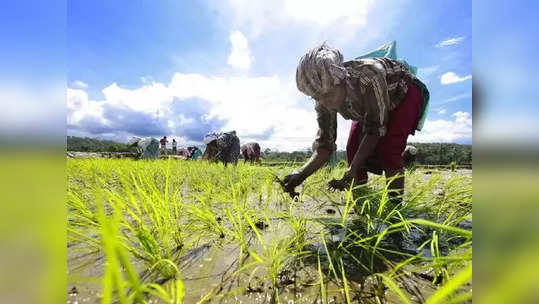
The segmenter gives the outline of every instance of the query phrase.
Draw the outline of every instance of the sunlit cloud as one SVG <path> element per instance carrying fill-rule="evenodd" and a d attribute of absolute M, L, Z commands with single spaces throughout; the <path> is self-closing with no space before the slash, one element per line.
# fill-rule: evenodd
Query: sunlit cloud
<path fill-rule="evenodd" d="M 251 53 L 249 49 L 248 42 L 247 38 L 239 31 L 234 31 L 230 34 L 231 50 L 230 54 L 228 58 L 228 64 L 235 68 L 247 70 L 251 64 L 252 57 Z"/>
<path fill-rule="evenodd" d="M 459 76 L 453 72 L 446 72 L 448 73 L 444 73 L 440 78 L 440 83 L 443 85 L 451 84 L 465 81 L 471 79 L 472 79 L 472 75 L 460 76 Z"/>
<path fill-rule="evenodd" d="M 453 37 L 455 38 L 450 38 L 442 41 L 437 44 L 436 47 L 441 48 L 453 45 L 456 45 L 460 43 L 464 40 L 464 37 Z"/>

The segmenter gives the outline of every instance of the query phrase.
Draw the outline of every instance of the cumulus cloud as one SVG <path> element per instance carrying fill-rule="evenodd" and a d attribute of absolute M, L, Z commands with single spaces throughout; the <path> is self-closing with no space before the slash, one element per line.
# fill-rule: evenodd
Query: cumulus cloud
<path fill-rule="evenodd" d="M 439 109 L 438 112 L 439 115 L 442 115 L 446 113 L 446 110 L 444 109 Z"/>
<path fill-rule="evenodd" d="M 68 128 L 84 128 L 80 123 L 84 120 L 92 119 L 97 121 L 101 124 L 106 125 L 106 122 L 103 117 L 103 109 L 102 104 L 88 99 L 88 94 L 84 91 L 79 89 L 75 89 L 67 88 L 67 124 Z"/>
<path fill-rule="evenodd" d="M 199 74 L 190 74 L 176 73 L 168 84 L 153 82 L 152 84 L 133 89 L 123 88 L 114 83 L 102 89 L 104 100 L 91 100 L 83 89 L 67 89 L 68 127 L 70 135 L 85 132 L 90 135 L 103 137 L 118 133 L 117 140 L 126 140 L 130 135 L 149 136 L 166 136 L 182 138 L 183 142 L 200 143 L 205 133 L 214 130 L 236 130 L 242 142 L 258 141 L 265 147 L 286 151 L 290 151 L 310 147 L 317 130 L 316 117 L 312 101 L 298 92 L 292 79 L 283 78 L 276 75 L 260 77 L 237 76 L 233 77 L 226 76 L 218 77 Z M 471 139 L 471 118 L 468 112 L 457 112 L 453 114 L 454 120 L 430 120 L 426 122 L 423 132 L 419 132 L 413 140 L 426 142 L 439 141 L 447 142 Z M 339 149 L 345 149 L 350 123 L 339 116 L 337 145 Z"/>
<path fill-rule="evenodd" d="M 447 72 L 442 75 L 440 79 L 441 84 L 444 85 L 456 83 L 461 82 L 468 80 L 472 78 L 472 75 L 460 76 L 459 76 L 453 72 Z"/>
<path fill-rule="evenodd" d="M 215 77 L 198 74 L 188 74 L 176 73 L 168 84 L 155 83 L 135 89 L 124 89 L 114 83 L 103 89 L 104 100 L 92 100 L 84 90 L 68 89 L 67 94 L 68 104 L 68 129 L 70 134 L 82 132 L 103 137 L 109 134 L 118 134 L 116 140 L 126 140 L 130 135 L 149 136 L 166 136 L 182 138 L 183 142 L 200 143 L 205 133 L 214 130 L 236 130 L 242 142 L 258 141 L 265 147 L 286 151 L 290 151 L 310 147 L 317 130 L 316 118 L 311 100 L 299 94 L 293 84 L 293 79 L 283 79 L 278 76 L 256 77 Z M 453 114 L 454 120 L 427 120 L 423 131 L 418 133 L 412 140 L 427 142 L 450 142 L 471 139 L 472 129 L 472 119 L 468 112 L 457 112 Z M 337 145 L 339 149 L 345 149 L 350 123 L 339 116 Z M 305 103 L 305 107 L 297 107 L 298 103 Z"/>
<path fill-rule="evenodd" d="M 279 145 L 286 144 L 289 149 L 311 143 L 316 132 L 316 123 L 313 106 L 306 109 L 296 107 L 296 102 L 303 102 L 310 103 L 311 101 L 299 94 L 295 87 L 294 79 L 284 79 L 276 75 L 260 77 L 210 77 L 198 74 L 184 74 L 178 73 L 173 78 L 169 86 L 172 94 L 180 99 L 195 98 L 206 100 L 208 104 L 208 118 L 227 122 L 222 125 L 222 130 L 236 130 L 240 136 L 247 140 L 267 138 L 271 129 L 271 140 L 278 141 Z M 298 140 L 286 138 L 291 136 L 302 138 Z M 270 145 L 278 145 L 275 141 Z"/>
<path fill-rule="evenodd" d="M 230 54 L 228 58 L 228 64 L 236 68 L 248 70 L 251 64 L 252 57 L 251 53 L 249 49 L 248 42 L 247 38 L 239 31 L 232 31 L 229 37 L 231 44 L 231 50 Z"/>
<path fill-rule="evenodd" d="M 297 102 L 313 103 L 308 99 L 301 96 L 296 90 L 293 79 L 284 80 L 277 76 L 255 77 L 213 77 L 200 74 L 188 74 L 176 73 L 168 85 L 156 82 L 134 89 L 123 88 L 114 83 L 103 89 L 104 100 L 91 100 L 85 91 L 77 89 L 68 89 L 67 95 L 68 103 L 68 128 L 72 130 L 85 131 L 95 135 L 117 132 L 123 136 L 131 135 L 154 136 L 168 135 L 173 136 L 182 136 L 191 141 L 201 141 L 204 134 L 212 130 L 236 130 L 243 140 L 258 140 L 281 149 L 295 149 L 311 145 L 317 129 L 315 115 L 313 107 L 295 108 Z"/>
<path fill-rule="evenodd" d="M 437 120 L 427 120 L 422 131 L 416 132 L 415 136 L 410 136 L 409 141 L 414 142 L 446 142 L 469 141 L 472 139 L 472 118 L 469 112 L 459 112 L 461 111 L 453 113 L 454 120 L 448 120 L 441 119 Z"/>
<path fill-rule="evenodd" d="M 204 134 L 212 130 L 236 130 L 242 142 L 256 140 L 264 147 L 288 151 L 310 147 L 317 131 L 317 126 L 313 101 L 298 92 L 295 85 L 295 63 L 306 49 L 331 37 L 330 44 L 341 48 L 378 39 L 376 22 L 383 22 L 386 27 L 400 8 L 392 4 L 376 4 L 372 1 L 349 0 L 323 1 L 284 0 L 268 1 L 227 0 L 223 1 L 209 0 L 213 10 L 219 10 L 218 18 L 233 29 L 239 29 L 229 33 L 231 48 L 226 64 L 240 70 L 255 70 L 254 76 L 232 74 L 194 73 L 177 73 L 168 81 L 155 82 L 141 76 L 141 86 L 137 88 L 124 88 L 113 82 L 102 90 L 103 97 L 98 100 L 92 99 L 80 88 L 68 89 L 68 131 L 72 134 L 90 134 L 94 136 L 107 137 L 119 134 L 113 139 L 122 140 L 131 135 L 167 136 L 180 138 L 186 142 L 199 143 Z M 270 39 L 273 47 L 271 54 L 256 57 L 256 64 L 262 67 L 265 62 L 269 66 L 255 69 L 253 53 L 257 54 L 257 39 Z M 341 149 L 345 149 L 350 123 L 339 117 L 337 145 Z M 366 22 L 374 9 L 384 13 L 384 21 L 369 20 L 369 28 Z M 420 68 L 420 75 L 430 76 L 438 70 L 438 66 Z M 281 59 L 283 52 L 296 54 L 297 59 Z M 283 31 L 294 32 L 288 37 L 280 37 Z M 277 57 L 279 61 L 279 69 L 272 69 Z"/>
<path fill-rule="evenodd" d="M 441 48 L 453 45 L 456 45 L 460 43 L 464 40 L 464 37 L 452 37 L 454 38 L 449 38 L 440 42 L 436 45 L 436 47 Z"/>

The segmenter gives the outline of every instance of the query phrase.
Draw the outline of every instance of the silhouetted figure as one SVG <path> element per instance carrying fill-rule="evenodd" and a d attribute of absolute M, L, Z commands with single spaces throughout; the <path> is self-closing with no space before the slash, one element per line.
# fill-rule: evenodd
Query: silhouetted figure
<path fill-rule="evenodd" d="M 204 159 L 215 161 L 222 161 L 225 166 L 229 163 L 237 164 L 240 152 L 240 143 L 235 131 L 231 131 L 229 132 L 212 132 L 208 134 L 204 137 L 204 142 L 207 146 L 205 151 L 202 157 Z"/>
<path fill-rule="evenodd" d="M 250 142 L 252 143 L 248 143 L 241 146 L 241 152 L 243 156 L 245 164 L 248 160 L 252 164 L 255 162 L 259 163 L 260 161 L 260 153 L 261 149 L 259 144 L 255 142 Z"/>

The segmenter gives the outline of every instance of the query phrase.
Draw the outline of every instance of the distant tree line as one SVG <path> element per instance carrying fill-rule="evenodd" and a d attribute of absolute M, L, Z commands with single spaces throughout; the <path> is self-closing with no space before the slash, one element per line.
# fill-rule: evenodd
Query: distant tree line
<path fill-rule="evenodd" d="M 448 165 L 452 162 L 459 164 L 472 164 L 472 145 L 465 145 L 449 143 L 413 143 L 418 149 L 418 153 L 416 159 L 417 164 L 428 165 Z M 131 150 L 128 145 L 108 140 L 103 140 L 95 138 L 67 136 L 67 151 L 92 152 L 128 152 Z M 265 149 L 262 156 L 264 161 L 277 162 L 304 162 L 310 158 L 313 152 L 309 150 L 305 151 L 283 152 Z M 346 160 L 346 151 L 336 151 L 336 160 Z"/>
<path fill-rule="evenodd" d="M 67 151 L 88 152 L 128 152 L 132 149 L 126 144 L 120 143 L 114 141 L 108 140 L 103 140 L 95 138 L 84 137 L 68 136 L 67 139 Z"/>
<path fill-rule="evenodd" d="M 423 165 L 448 165 L 452 162 L 459 164 L 472 164 L 472 145 L 465 145 L 449 143 L 414 143 L 412 144 L 419 149 L 416 158 L 416 163 Z M 265 149 L 263 157 L 266 161 L 285 162 L 303 162 L 307 160 L 311 157 L 312 153 L 310 150 L 304 151 L 284 152 L 274 151 L 270 149 Z M 336 161 L 346 160 L 346 151 L 340 150 L 336 152 Z"/>
<path fill-rule="evenodd" d="M 418 148 L 418 153 L 416 157 L 416 161 L 418 164 L 431 165 L 448 165 L 452 162 L 456 162 L 456 164 L 472 164 L 472 145 L 465 145 L 450 143 L 414 143 L 413 145 Z"/>

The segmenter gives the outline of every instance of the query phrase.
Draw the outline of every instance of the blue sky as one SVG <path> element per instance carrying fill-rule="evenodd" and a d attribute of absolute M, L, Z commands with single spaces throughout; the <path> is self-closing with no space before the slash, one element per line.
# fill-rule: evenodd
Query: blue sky
<path fill-rule="evenodd" d="M 213 129 L 224 130 L 236 129 L 242 141 L 257 140 L 267 147 L 283 150 L 303 149 L 310 146 L 316 132 L 316 124 L 312 101 L 297 91 L 294 80 L 297 61 L 309 49 L 325 41 L 342 52 L 346 59 L 351 59 L 393 40 L 397 41 L 398 55 L 419 68 L 419 77 L 428 85 L 431 95 L 431 110 L 423 132 L 417 134 L 411 141 L 471 143 L 472 131 L 471 81 L 472 59 L 471 1 L 306 1 L 302 0 L 256 1 L 233 0 L 227 1 L 135 1 L 69 1 L 67 10 L 68 134 L 125 140 L 131 135 L 159 137 L 165 135 L 178 138 L 181 145 L 200 142 L 204 133 Z M 349 123 L 340 119 L 337 145 L 344 149 Z"/>

